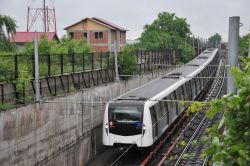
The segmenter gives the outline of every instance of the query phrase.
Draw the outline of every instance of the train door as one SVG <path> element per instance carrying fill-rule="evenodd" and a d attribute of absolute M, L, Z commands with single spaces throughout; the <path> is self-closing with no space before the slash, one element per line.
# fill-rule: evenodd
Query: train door
<path fill-rule="evenodd" d="M 157 139 L 158 133 L 158 126 L 156 112 L 154 106 L 150 107 L 150 112 L 152 123 L 152 133 L 153 135 L 152 134 L 153 140 Z"/>
<path fill-rule="evenodd" d="M 176 92 L 174 92 L 170 94 L 167 98 L 167 100 L 171 100 L 172 101 L 168 101 L 168 106 L 169 110 L 168 108 L 169 114 L 169 121 L 170 123 L 174 121 L 176 117 L 176 103 L 174 102 L 175 100 L 174 94 L 175 95 L 174 93 Z"/>
<path fill-rule="evenodd" d="M 168 116 L 167 115 L 168 111 L 167 113 L 167 107 L 166 103 L 168 103 L 164 101 L 160 101 L 160 107 L 162 115 L 162 121 L 161 119 L 163 127 L 163 128 L 168 124 L 167 121 Z"/>
<path fill-rule="evenodd" d="M 186 84 L 187 98 L 187 100 L 191 101 L 193 97 L 192 96 L 192 91 L 191 84 L 191 80 L 189 80 Z M 189 105 L 189 104 L 188 103 L 188 105 Z"/>
<path fill-rule="evenodd" d="M 157 123 L 157 138 L 160 134 L 161 136 L 162 124 L 162 110 L 160 108 L 160 103 L 159 102 L 154 105 L 156 115 Z"/>
<path fill-rule="evenodd" d="M 176 100 L 176 101 L 180 101 L 177 103 L 176 102 L 175 108 L 176 106 L 176 115 L 178 115 L 180 113 L 181 109 L 180 105 L 178 103 L 184 99 L 183 98 L 182 95 L 183 97 L 182 89 L 180 86 L 179 88 L 175 90 Z"/>
<path fill-rule="evenodd" d="M 188 82 L 187 82 L 181 86 L 182 96 L 183 101 L 189 100 L 188 99 L 188 90 L 187 92 L 188 88 Z M 181 106 L 181 112 L 186 108 L 187 108 L 188 105 L 187 102 L 184 102 L 184 106 Z"/>

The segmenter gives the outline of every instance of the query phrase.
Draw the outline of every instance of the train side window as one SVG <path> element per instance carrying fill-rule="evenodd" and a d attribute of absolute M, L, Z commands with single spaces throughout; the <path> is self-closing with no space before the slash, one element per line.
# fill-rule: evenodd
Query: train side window
<path fill-rule="evenodd" d="M 201 88 L 200 87 L 201 84 L 200 83 L 199 75 L 200 77 L 199 73 L 197 76 L 196 74 L 195 82 L 197 89 L 197 93 L 199 93 Z"/>
<path fill-rule="evenodd" d="M 208 77 L 204 80 L 206 80 L 205 83 L 207 83 L 209 79 L 208 76 L 209 78 L 209 66 L 207 66 L 206 69 L 206 77 Z"/>
<path fill-rule="evenodd" d="M 160 101 L 159 104 L 160 102 L 160 109 L 163 116 L 166 114 L 166 109 L 167 109 L 164 101 Z M 164 100 L 164 99 L 163 98 L 163 100 Z"/>
<path fill-rule="evenodd" d="M 199 75 L 200 89 L 201 87 L 200 91 L 203 87 L 203 78 L 201 77 L 203 77 L 202 73 L 197 74 Z"/>
<path fill-rule="evenodd" d="M 195 78 L 192 78 L 191 81 L 191 89 L 192 95 L 192 99 L 194 99 L 196 95 L 196 89 L 195 82 Z"/>
<path fill-rule="evenodd" d="M 192 94 L 191 81 L 189 80 L 186 84 L 187 98 L 188 100 L 192 100 Z"/>
<path fill-rule="evenodd" d="M 156 118 L 158 122 L 161 117 L 161 111 L 159 102 L 155 104 L 154 107 L 156 114 Z"/>
<path fill-rule="evenodd" d="M 204 68 L 203 72 L 204 70 L 203 75 L 204 78 L 203 79 L 203 85 L 205 85 L 207 77 L 206 79 L 206 68 Z"/>
<path fill-rule="evenodd" d="M 172 120 L 176 115 L 176 108 L 174 102 L 170 101 L 167 102 L 168 108 L 168 113 L 169 117 L 168 118 L 168 122 L 172 122 Z M 171 95 L 172 94 L 169 94 L 166 99 L 167 100 L 172 100 Z"/>
<path fill-rule="evenodd" d="M 150 113 L 152 122 L 152 126 L 153 134 L 154 137 L 158 135 L 158 130 L 157 132 L 158 126 L 156 122 L 157 122 L 156 114 L 154 106 L 153 106 L 151 107 L 150 108 Z"/>
<path fill-rule="evenodd" d="M 188 95 L 187 94 L 187 83 L 186 83 L 182 85 L 181 88 L 183 96 L 183 99 L 186 100 L 187 100 Z"/>
<path fill-rule="evenodd" d="M 204 82 L 203 80 L 205 86 L 206 82 L 207 78 L 206 79 L 207 75 L 207 67 L 204 68 L 204 74 L 203 75 L 204 79 L 203 77 Z"/>
<path fill-rule="evenodd" d="M 166 101 L 164 102 L 163 103 L 165 108 L 165 112 L 166 116 L 165 114 L 166 118 L 167 124 L 169 124 L 169 106 L 167 105 L 169 105 L 167 101 Z M 167 100 L 166 96 L 164 99 L 165 100 Z"/>
<path fill-rule="evenodd" d="M 169 123 L 169 109 L 168 102 L 166 102 L 168 101 L 164 102 L 166 109 L 167 119 L 166 117 L 167 123 L 168 125 Z M 167 99 L 165 96 L 164 100 L 168 100 Z"/>
<path fill-rule="evenodd" d="M 175 111 L 173 102 L 172 101 L 168 101 L 168 111 L 170 112 L 174 112 Z M 167 98 L 167 100 L 172 100 L 170 96 L 172 95 L 170 94 Z"/>
<path fill-rule="evenodd" d="M 210 77 L 211 76 L 211 72 L 212 70 L 211 66 L 208 66 L 208 76 Z"/>
<path fill-rule="evenodd" d="M 177 89 L 177 90 L 172 93 L 171 92 L 170 98 L 172 101 L 172 111 L 176 113 L 177 116 L 178 114 L 178 103 L 175 101 L 180 99 L 178 97 L 179 92 L 178 94 L 180 88 Z"/>
<path fill-rule="evenodd" d="M 154 107 L 150 107 L 150 112 L 152 121 L 152 125 L 154 125 L 155 124 L 157 120 Z"/>

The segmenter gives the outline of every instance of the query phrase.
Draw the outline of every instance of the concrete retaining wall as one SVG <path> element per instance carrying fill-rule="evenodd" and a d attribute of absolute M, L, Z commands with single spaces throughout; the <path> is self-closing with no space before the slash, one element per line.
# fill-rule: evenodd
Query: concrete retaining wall
<path fill-rule="evenodd" d="M 101 144 L 101 138 L 102 132 L 101 127 L 105 105 L 101 102 L 106 102 L 151 80 L 162 75 L 166 74 L 166 70 L 162 71 L 158 71 L 157 74 L 147 74 L 133 78 L 129 80 L 112 83 L 105 85 L 84 89 L 73 94 L 52 98 L 40 104 L 31 104 L 27 106 L 0 112 L 0 166 L 11 165 L 56 165 L 60 166 L 73 165 L 85 165 L 105 148 Z M 94 104 L 90 102 L 98 102 Z"/>

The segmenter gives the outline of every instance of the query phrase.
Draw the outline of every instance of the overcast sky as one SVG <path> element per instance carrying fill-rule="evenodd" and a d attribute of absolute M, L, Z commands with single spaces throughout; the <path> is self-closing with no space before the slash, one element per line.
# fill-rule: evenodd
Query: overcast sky
<path fill-rule="evenodd" d="M 124 1 L 118 0 L 45 0 L 51 6 L 53 1 L 56 11 L 58 35 L 61 36 L 66 33 L 63 29 L 68 26 L 86 17 L 98 17 L 106 19 L 129 30 L 127 33 L 127 39 L 135 39 L 139 37 L 143 30 L 143 25 L 152 23 L 153 20 L 157 18 L 157 14 L 164 11 L 174 13 L 179 17 L 184 17 L 190 25 L 192 33 L 196 36 L 198 36 L 206 38 L 217 32 L 222 35 L 224 40 L 227 40 L 228 32 L 228 21 L 230 16 L 239 16 L 243 25 L 240 29 L 240 33 L 244 34 L 250 31 L 250 0 L 122 0 Z M 31 7 L 37 7 L 42 4 L 42 0 L 0 0 L 0 14 L 9 15 L 17 20 L 18 31 L 25 31 L 26 29 L 27 6 L 31 3 Z M 41 30 L 36 26 L 33 30 Z"/>

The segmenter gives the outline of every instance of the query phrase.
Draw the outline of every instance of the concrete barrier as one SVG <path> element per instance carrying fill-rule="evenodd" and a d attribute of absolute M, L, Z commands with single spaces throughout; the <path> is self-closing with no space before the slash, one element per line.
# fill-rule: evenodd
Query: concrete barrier
<path fill-rule="evenodd" d="M 0 112 L 0 166 L 17 165 L 56 165 L 60 166 L 73 165 L 85 165 L 106 148 L 101 145 L 101 138 L 102 132 L 101 127 L 105 105 L 106 102 L 120 95 L 146 83 L 153 79 L 166 74 L 167 70 L 160 70 L 153 74 L 150 73 L 132 78 L 127 80 L 116 82 L 81 90 L 74 93 L 49 99 L 40 104 L 31 104 L 18 108 Z"/>

